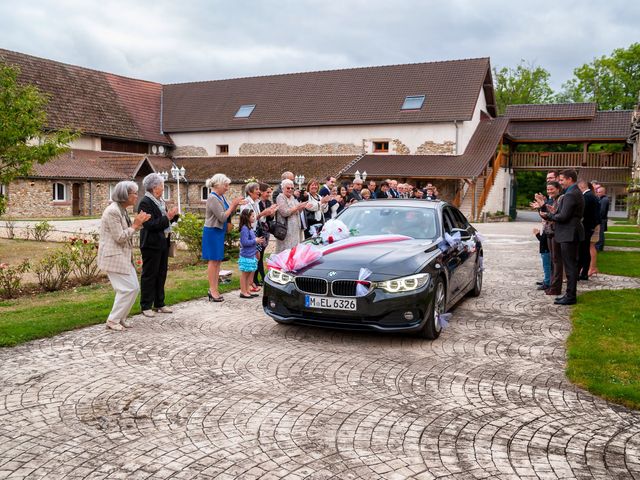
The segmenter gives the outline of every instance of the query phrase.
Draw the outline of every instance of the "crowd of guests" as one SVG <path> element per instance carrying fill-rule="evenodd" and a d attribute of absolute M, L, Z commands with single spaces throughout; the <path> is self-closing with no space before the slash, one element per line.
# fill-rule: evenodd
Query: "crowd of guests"
<path fill-rule="evenodd" d="M 294 247 L 354 202 L 385 198 L 412 198 L 434 200 L 438 198 L 437 188 L 429 183 L 423 189 L 391 179 L 378 182 L 371 180 L 366 184 L 362 179 L 337 184 L 335 176 L 326 177 L 323 182 L 312 178 L 304 188 L 295 188 L 293 172 L 283 172 L 281 184 L 274 190 L 266 183 L 252 182 L 245 185 L 244 195 L 231 199 L 225 198 L 232 181 L 220 172 L 206 182 L 210 194 L 206 202 L 205 221 L 202 236 L 202 258 L 207 261 L 208 299 L 212 302 L 222 302 L 224 298 L 219 291 L 219 279 L 221 264 L 225 259 L 225 236 L 232 229 L 231 218 L 239 210 L 240 248 L 238 266 L 240 273 L 240 298 L 249 299 L 257 297 L 265 278 L 264 252 L 273 236 L 270 230 L 276 221 L 285 226 L 287 235 L 275 239 L 275 251 L 279 252 Z M 131 326 L 128 316 L 139 292 L 142 315 L 149 317 L 173 311 L 165 305 L 165 289 L 171 245 L 172 226 L 179 218 L 177 207 L 167 207 L 163 199 L 164 178 L 154 172 L 145 177 L 142 184 L 145 191 L 142 199 L 138 199 L 138 184 L 127 180 L 116 184 L 112 194 L 112 202 L 102 214 L 98 260 L 98 267 L 106 272 L 116 293 L 113 306 L 106 323 L 107 328 L 120 331 Z M 140 248 L 142 259 L 142 270 L 139 283 L 133 260 L 133 235 L 140 230 Z M 137 212 L 133 220 L 128 216 L 127 207 L 134 207 Z"/>
<path fill-rule="evenodd" d="M 605 187 L 597 182 L 578 179 L 576 170 L 564 170 L 560 172 L 553 170 L 546 174 L 546 195 L 541 193 L 536 194 L 531 207 L 539 212 L 543 227 L 534 229 L 533 233 L 537 236 L 540 245 L 539 249 L 543 268 L 543 280 L 538 283 L 538 288 L 547 294 L 556 296 L 554 304 L 571 305 L 576 303 L 577 281 L 588 281 L 590 277 L 597 275 L 597 251 L 603 251 L 608 218 L 609 202 Z M 563 275 L 567 279 L 566 293 L 562 295 Z"/>

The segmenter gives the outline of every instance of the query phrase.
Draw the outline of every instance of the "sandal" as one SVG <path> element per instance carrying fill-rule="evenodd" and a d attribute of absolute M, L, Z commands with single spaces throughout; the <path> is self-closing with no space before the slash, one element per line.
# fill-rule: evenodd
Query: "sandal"
<path fill-rule="evenodd" d="M 223 296 L 214 297 L 208 290 L 208 298 L 209 302 L 221 302 L 225 299 L 224 298 Z"/>
<path fill-rule="evenodd" d="M 243 299 L 251 299 L 255 297 L 252 295 L 245 295 L 241 293 L 240 293 L 239 297 Z"/>

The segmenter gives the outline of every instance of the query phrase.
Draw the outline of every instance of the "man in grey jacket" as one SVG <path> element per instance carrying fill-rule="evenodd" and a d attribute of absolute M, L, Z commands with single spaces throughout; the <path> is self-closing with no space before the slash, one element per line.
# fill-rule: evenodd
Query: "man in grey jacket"
<path fill-rule="evenodd" d="M 584 208 L 584 200 L 582 192 L 577 187 L 577 174 L 575 170 L 563 170 L 559 176 L 559 181 L 564 190 L 564 194 L 558 199 L 558 210 L 554 213 L 541 212 L 541 216 L 546 219 L 555 222 L 555 228 L 554 241 L 560 244 L 562 261 L 567 280 L 566 292 L 564 296 L 556 298 L 554 303 L 560 305 L 572 305 L 576 303 L 577 293 L 578 267 L 578 245 L 584 238 L 584 231 L 582 223 Z M 561 290 L 562 277 L 555 276 L 555 284 L 552 284 L 551 289 Z"/>
<path fill-rule="evenodd" d="M 608 219 L 608 213 L 610 206 L 610 202 L 609 198 L 606 194 L 606 188 L 600 184 L 596 190 L 596 194 L 600 201 L 600 217 L 601 221 L 600 225 L 599 240 L 596 244 L 595 247 L 597 251 L 603 251 L 605 242 L 605 231 L 607 231 Z"/>

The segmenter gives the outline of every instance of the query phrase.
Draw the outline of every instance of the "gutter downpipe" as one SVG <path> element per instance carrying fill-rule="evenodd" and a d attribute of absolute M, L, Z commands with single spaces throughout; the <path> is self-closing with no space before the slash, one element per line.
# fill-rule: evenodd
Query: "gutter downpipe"
<path fill-rule="evenodd" d="M 458 121 L 456 120 L 454 120 L 454 124 L 456 132 L 455 133 L 455 155 L 459 155 L 459 128 Z"/>

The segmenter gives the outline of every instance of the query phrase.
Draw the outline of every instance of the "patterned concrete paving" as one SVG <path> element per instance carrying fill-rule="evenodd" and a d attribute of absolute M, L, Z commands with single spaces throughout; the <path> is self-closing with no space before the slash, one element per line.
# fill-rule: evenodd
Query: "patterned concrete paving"
<path fill-rule="evenodd" d="M 487 238 L 485 290 L 480 298 L 467 300 L 456 308 L 449 328 L 434 343 L 407 336 L 363 334 L 276 325 L 261 312 L 259 300 L 243 301 L 228 293 L 224 305 L 195 301 L 179 305 L 175 313 L 157 321 L 139 318 L 135 328 L 124 333 L 108 332 L 102 327 L 88 328 L 0 352 L 0 478 L 264 478 L 315 479 L 326 478 L 640 478 L 640 413 L 604 402 L 571 385 L 564 376 L 565 353 L 564 342 L 570 328 L 566 308 L 553 307 L 551 299 L 531 289 L 540 269 L 536 245 L 531 239 L 529 223 L 481 226 Z M 588 288 L 640 287 L 639 281 L 604 276 L 589 283 Z"/>

